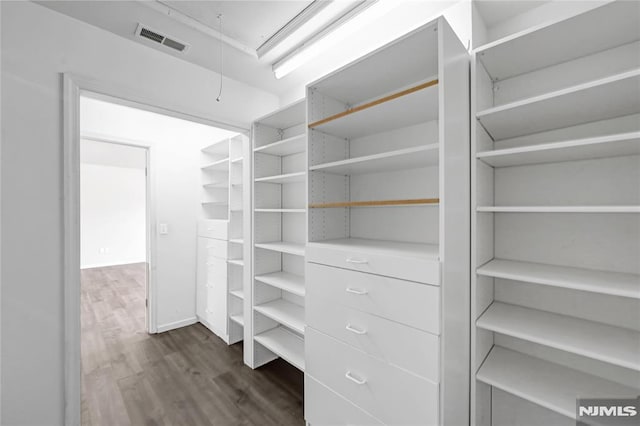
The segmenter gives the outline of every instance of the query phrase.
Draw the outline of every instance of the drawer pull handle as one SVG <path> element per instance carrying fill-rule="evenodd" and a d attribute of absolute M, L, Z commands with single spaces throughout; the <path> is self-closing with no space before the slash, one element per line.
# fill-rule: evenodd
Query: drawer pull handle
<path fill-rule="evenodd" d="M 363 259 L 348 258 L 347 257 L 346 262 L 354 264 L 367 264 L 369 260 Z"/>
<path fill-rule="evenodd" d="M 367 333 L 367 331 L 366 330 L 362 330 L 352 326 L 351 324 L 346 324 L 348 325 L 344 328 L 347 330 L 351 332 L 359 335 L 363 335 Z"/>
<path fill-rule="evenodd" d="M 361 379 L 356 377 L 349 371 L 348 370 L 345 374 L 345 377 L 349 380 L 359 385 L 363 385 L 367 382 L 366 379 Z"/>
<path fill-rule="evenodd" d="M 347 289 L 346 287 L 346 292 L 351 293 L 357 295 L 364 295 L 368 294 L 368 291 L 366 290 L 356 289 L 348 287 Z"/>

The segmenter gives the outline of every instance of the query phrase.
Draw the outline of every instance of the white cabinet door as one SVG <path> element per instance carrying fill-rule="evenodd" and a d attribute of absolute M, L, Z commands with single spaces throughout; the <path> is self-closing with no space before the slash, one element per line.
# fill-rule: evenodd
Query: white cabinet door
<path fill-rule="evenodd" d="M 198 240 L 197 255 L 196 300 L 196 314 L 198 318 L 206 320 L 207 298 L 207 252 L 206 245 L 207 239 L 199 237 Z"/>

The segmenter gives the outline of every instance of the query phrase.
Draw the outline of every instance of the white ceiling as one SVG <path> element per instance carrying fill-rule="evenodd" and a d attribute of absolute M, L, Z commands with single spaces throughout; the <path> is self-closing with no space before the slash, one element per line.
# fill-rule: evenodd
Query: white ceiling
<path fill-rule="evenodd" d="M 205 25 L 215 30 L 219 30 L 218 14 L 222 14 L 224 34 L 255 50 L 263 43 L 312 2 L 312 0 L 264 1 L 173 1 L 160 0 L 159 2 L 195 19 Z"/>
<path fill-rule="evenodd" d="M 252 52 L 313 1 L 309 0 L 295 0 L 273 1 L 269 0 L 201 1 L 184 1 L 154 0 L 155 6 L 146 0 L 103 1 L 35 0 L 38 4 L 149 47 L 220 73 L 220 39 L 206 29 L 219 30 L 218 13 L 223 13 L 223 32 L 237 43 L 245 46 Z M 279 80 L 273 75 L 271 63 L 225 44 L 224 49 L 224 74 L 229 77 L 280 96 L 306 84 L 309 80 L 303 75 L 291 75 Z M 153 30 L 190 45 L 187 53 L 181 53 L 134 35 L 139 22 Z M 169 7 L 206 27 L 204 31 L 185 23 L 170 14 Z M 355 4 L 355 0 L 339 0 Z"/>

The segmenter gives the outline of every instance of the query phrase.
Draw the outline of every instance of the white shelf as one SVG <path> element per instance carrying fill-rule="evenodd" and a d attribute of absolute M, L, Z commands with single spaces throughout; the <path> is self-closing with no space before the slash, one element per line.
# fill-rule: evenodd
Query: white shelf
<path fill-rule="evenodd" d="M 234 239 L 229 239 L 230 244 L 231 243 L 240 244 L 244 244 L 244 240 L 241 238 L 238 238 Z"/>
<path fill-rule="evenodd" d="M 640 112 L 640 96 L 638 96 L 638 88 L 640 84 L 640 70 L 634 70 L 613 76 L 523 100 L 485 110 L 477 114 L 477 118 L 494 140 L 501 140 L 589 122 L 628 115 Z"/>
<path fill-rule="evenodd" d="M 231 163 L 238 164 L 236 163 L 241 163 L 243 161 L 243 157 L 239 157 L 239 158 L 232 159 L 231 162 Z"/>
<path fill-rule="evenodd" d="M 244 316 L 241 314 L 236 314 L 234 315 L 230 315 L 230 319 L 241 326 L 244 326 Z"/>
<path fill-rule="evenodd" d="M 244 265 L 244 260 L 242 259 L 229 259 L 226 261 L 230 264 L 243 267 Z"/>
<path fill-rule="evenodd" d="M 206 189 L 227 189 L 229 186 L 230 185 L 226 182 L 214 182 L 210 183 L 204 184 L 202 186 Z"/>
<path fill-rule="evenodd" d="M 201 203 L 202 205 L 213 206 L 226 206 L 228 205 L 227 201 L 202 201 Z"/>
<path fill-rule="evenodd" d="M 305 256 L 305 244 L 296 243 L 281 241 L 276 242 L 255 243 L 255 247 L 258 248 L 265 249 L 294 255 Z"/>
<path fill-rule="evenodd" d="M 361 137 L 438 119 L 438 84 L 414 92 L 341 117 L 318 125 L 310 124 L 314 130 L 348 139 Z"/>
<path fill-rule="evenodd" d="M 258 213 L 304 213 L 307 211 L 304 209 L 255 209 L 254 211 Z"/>
<path fill-rule="evenodd" d="M 495 302 L 477 319 L 476 324 L 479 328 L 529 341 L 627 368 L 640 371 L 640 332 L 576 318 L 499 302 Z"/>
<path fill-rule="evenodd" d="M 477 208 L 477 212 L 515 213 L 640 213 L 640 206 L 618 206 L 607 205 L 603 206 L 482 206 Z"/>
<path fill-rule="evenodd" d="M 598 398 L 637 397 L 639 390 L 543 360 L 497 346 L 494 346 L 476 376 L 478 380 L 543 407 L 571 418 L 575 419 L 576 399 L 583 397 Z"/>
<path fill-rule="evenodd" d="M 627 133 L 559 142 L 481 152 L 476 155 L 477 158 L 494 167 L 504 167 L 546 163 L 586 160 L 592 159 L 636 155 L 640 155 L 640 132 Z"/>
<path fill-rule="evenodd" d="M 383 254 L 394 256 L 415 257 L 425 259 L 439 259 L 439 249 L 438 245 L 429 244 L 409 243 L 381 240 L 348 238 L 344 239 L 327 240 L 316 242 L 308 242 L 309 246 L 315 245 L 337 249 L 342 249 Z"/>
<path fill-rule="evenodd" d="M 268 317 L 281 324 L 286 326 L 299 333 L 304 335 L 304 308 L 295 304 L 282 299 L 277 299 L 272 301 L 255 306 L 254 310 Z"/>
<path fill-rule="evenodd" d="M 300 182 L 304 182 L 305 178 L 305 172 L 298 172 L 294 173 L 290 173 L 259 178 L 255 178 L 255 182 L 282 184 Z"/>
<path fill-rule="evenodd" d="M 305 285 L 303 276 L 281 271 L 282 272 L 277 272 L 259 275 L 255 275 L 255 280 L 280 289 L 299 296 L 304 297 L 305 295 Z"/>
<path fill-rule="evenodd" d="M 263 346 L 293 365 L 304 372 L 305 367 L 304 344 L 304 340 L 298 336 L 282 327 L 277 327 L 255 336 L 254 340 Z"/>
<path fill-rule="evenodd" d="M 319 171 L 344 175 L 353 175 L 371 173 L 379 173 L 398 170 L 403 170 L 429 166 L 438 164 L 439 155 L 438 144 L 431 144 L 431 145 L 409 148 L 378 154 L 327 163 L 309 167 L 311 171 Z"/>
<path fill-rule="evenodd" d="M 239 298 L 240 299 L 244 299 L 244 294 L 243 290 L 239 289 L 241 290 L 230 290 L 229 293 L 235 297 Z"/>
<path fill-rule="evenodd" d="M 640 39 L 637 21 L 637 17 L 640 12 L 637 2 L 629 2 L 621 1 L 610 4 L 559 22 L 541 25 L 509 36 L 481 47 L 475 51 L 492 79 L 500 80 L 593 54 Z M 593 31 L 605 23 L 616 23 L 607 28 L 607 31 Z"/>
<path fill-rule="evenodd" d="M 305 152 L 306 148 L 306 134 L 302 134 L 255 148 L 253 152 L 279 156 L 285 156 L 293 154 Z"/>
<path fill-rule="evenodd" d="M 532 283 L 617 296 L 640 299 L 640 275 L 569 267 L 499 259 L 494 259 L 477 269 L 478 275 Z"/>
<path fill-rule="evenodd" d="M 209 164 L 202 167 L 202 170 L 209 170 L 207 171 L 216 170 L 224 170 L 228 168 L 229 162 L 229 158 L 226 158 L 219 160 Z"/>

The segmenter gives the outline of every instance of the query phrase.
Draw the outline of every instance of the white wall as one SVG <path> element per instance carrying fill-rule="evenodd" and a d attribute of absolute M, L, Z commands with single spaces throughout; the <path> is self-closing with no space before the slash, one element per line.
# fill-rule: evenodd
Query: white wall
<path fill-rule="evenodd" d="M 30 2 L 5 2 L 0 2 L 1 13 L 2 147 L 0 167 L 2 200 L 2 303 L 1 307 L 2 371 L 2 425 L 61 425 L 64 417 L 63 264 L 62 250 L 63 246 L 63 171 L 62 72 L 71 72 L 92 80 L 106 83 L 123 91 L 122 96 L 210 119 L 245 124 L 277 107 L 278 99 L 273 95 L 230 80 L 225 87 L 226 95 L 220 104 L 215 103 L 217 75 L 204 69 L 72 19 Z"/>
<path fill-rule="evenodd" d="M 146 262 L 146 177 L 144 168 L 137 168 L 81 163 L 81 268 L 88 268 Z"/>

